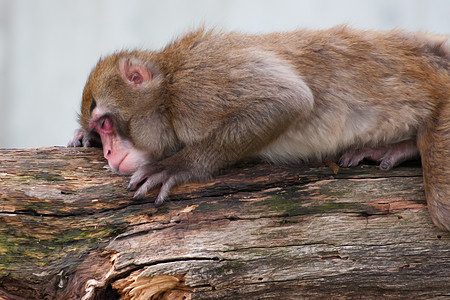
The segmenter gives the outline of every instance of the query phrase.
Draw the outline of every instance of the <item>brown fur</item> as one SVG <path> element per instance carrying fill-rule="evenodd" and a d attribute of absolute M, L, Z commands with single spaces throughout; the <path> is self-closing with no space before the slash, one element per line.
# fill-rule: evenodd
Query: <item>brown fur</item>
<path fill-rule="evenodd" d="M 84 134 L 84 145 L 89 139 L 92 100 L 114 119 L 118 134 L 133 144 L 138 149 L 148 151 L 151 164 L 140 167 L 132 177 L 130 186 L 135 187 L 144 180 L 137 194 L 142 196 L 159 182 L 163 185 L 158 201 L 164 200 L 173 184 L 207 178 L 218 170 L 248 156 L 259 155 L 275 161 L 323 159 L 357 149 L 368 149 L 369 154 L 359 154 L 379 160 L 383 168 L 388 169 L 417 153 L 416 142 L 422 157 L 426 194 L 433 221 L 441 228 L 450 229 L 450 43 L 447 37 L 421 33 L 411 34 L 396 30 L 383 32 L 354 30 L 341 26 L 323 31 L 301 31 L 263 35 L 249 35 L 199 30 L 181 37 L 160 52 L 134 51 L 119 52 L 101 60 L 91 74 L 84 90 L 80 121 Z M 118 70 L 122 60 L 140 61 L 152 74 L 152 79 L 138 88 L 126 83 Z"/>

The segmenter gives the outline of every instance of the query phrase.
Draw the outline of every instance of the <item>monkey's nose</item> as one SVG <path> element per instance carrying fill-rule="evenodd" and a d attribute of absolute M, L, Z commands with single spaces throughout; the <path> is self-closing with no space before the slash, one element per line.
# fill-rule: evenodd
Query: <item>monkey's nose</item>
<path fill-rule="evenodd" d="M 110 149 L 104 149 L 104 157 L 109 160 L 111 158 L 112 154 L 112 150 Z"/>

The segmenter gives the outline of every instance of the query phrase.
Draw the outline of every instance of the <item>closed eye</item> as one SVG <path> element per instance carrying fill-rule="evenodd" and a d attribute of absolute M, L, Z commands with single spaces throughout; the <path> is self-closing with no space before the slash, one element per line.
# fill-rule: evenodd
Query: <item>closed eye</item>
<path fill-rule="evenodd" d="M 90 113 L 92 113 L 92 112 L 95 108 L 96 107 L 96 103 L 95 99 L 92 99 L 92 101 L 90 107 Z"/>
<path fill-rule="evenodd" d="M 113 131 L 113 124 L 111 118 L 108 116 L 104 116 L 100 118 L 97 123 L 97 128 L 96 128 L 99 133 L 109 133 Z"/>

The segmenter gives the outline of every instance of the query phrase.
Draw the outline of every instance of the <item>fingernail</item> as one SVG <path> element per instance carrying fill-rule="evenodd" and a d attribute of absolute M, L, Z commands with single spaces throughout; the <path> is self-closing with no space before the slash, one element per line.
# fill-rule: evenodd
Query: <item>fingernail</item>
<path fill-rule="evenodd" d="M 157 198 L 155 201 L 155 207 L 159 207 L 163 204 L 164 200 L 162 199 Z"/>

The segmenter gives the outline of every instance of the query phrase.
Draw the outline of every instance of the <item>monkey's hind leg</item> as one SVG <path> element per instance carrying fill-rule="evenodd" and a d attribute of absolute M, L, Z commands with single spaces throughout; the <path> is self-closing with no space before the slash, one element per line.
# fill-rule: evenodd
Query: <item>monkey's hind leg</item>
<path fill-rule="evenodd" d="M 440 105 L 436 110 L 436 114 L 429 123 L 423 132 L 419 132 L 418 146 L 421 154 L 425 191 L 428 207 L 432 220 L 439 228 L 449 230 L 450 232 L 450 97 L 448 100 Z"/>

